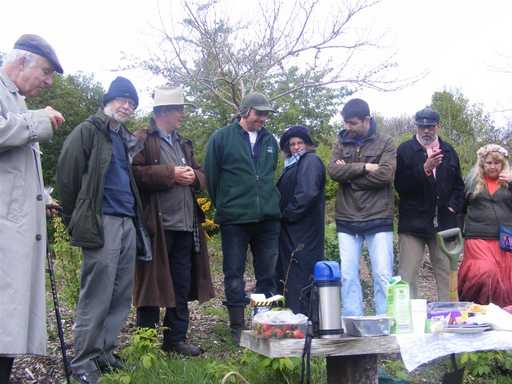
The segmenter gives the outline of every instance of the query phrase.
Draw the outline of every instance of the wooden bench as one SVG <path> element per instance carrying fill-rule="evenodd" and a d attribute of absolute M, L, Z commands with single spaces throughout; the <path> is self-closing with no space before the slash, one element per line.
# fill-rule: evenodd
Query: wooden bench
<path fill-rule="evenodd" d="M 312 339 L 311 356 L 326 356 L 328 384 L 374 384 L 378 382 L 377 367 L 377 359 L 379 354 L 400 353 L 399 344 L 394 336 L 380 336 L 376 337 L 344 337 L 333 339 Z M 251 331 L 243 331 L 240 345 L 260 354 L 273 358 L 284 357 L 301 357 L 304 345 L 304 339 L 279 339 L 258 337 Z"/>

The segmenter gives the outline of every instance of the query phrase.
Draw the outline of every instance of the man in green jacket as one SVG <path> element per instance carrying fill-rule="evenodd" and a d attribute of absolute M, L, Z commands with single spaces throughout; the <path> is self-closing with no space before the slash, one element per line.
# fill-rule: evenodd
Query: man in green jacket
<path fill-rule="evenodd" d="M 275 290 L 274 276 L 278 253 L 278 243 L 280 224 L 279 194 L 274 184 L 274 178 L 278 157 L 278 147 L 276 139 L 263 126 L 270 112 L 274 112 L 267 98 L 260 93 L 252 93 L 244 97 L 240 105 L 239 116 L 230 124 L 216 131 L 209 139 L 205 163 L 208 190 L 216 209 L 215 221 L 220 225 L 222 242 L 225 301 L 229 313 L 231 333 L 235 341 L 239 342 L 244 323 L 244 308 L 248 301 L 245 294 L 245 283 L 243 277 L 248 244 L 251 248 L 256 280 L 256 292 L 270 296 Z"/>
<path fill-rule="evenodd" d="M 118 335 L 130 309 L 135 259 L 151 260 L 151 252 L 149 239 L 142 226 L 141 205 L 130 164 L 132 158 L 142 147 L 143 143 L 130 134 L 123 124 L 131 117 L 138 104 L 138 96 L 133 84 L 127 79 L 117 76 L 103 98 L 103 108 L 74 129 L 66 139 L 58 162 L 57 180 L 61 195 L 64 218 L 69 230 L 72 244 L 83 248 L 83 262 L 81 273 L 80 295 L 76 311 L 74 330 L 74 342 L 75 356 L 71 363 L 74 378 L 81 383 L 95 384 L 99 381 L 100 371 L 121 368 L 122 364 L 113 353 Z"/>

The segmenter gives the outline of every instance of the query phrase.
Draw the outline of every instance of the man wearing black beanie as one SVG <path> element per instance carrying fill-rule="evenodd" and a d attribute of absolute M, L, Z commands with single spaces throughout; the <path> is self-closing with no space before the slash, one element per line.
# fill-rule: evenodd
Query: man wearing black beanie
<path fill-rule="evenodd" d="M 377 315 L 386 314 L 386 291 L 388 281 L 392 274 L 393 260 L 393 210 L 394 198 L 392 187 L 396 163 L 396 150 L 391 137 L 382 135 L 378 132 L 375 120 L 371 117 L 368 104 L 362 99 L 352 99 L 346 103 L 341 113 L 346 128 L 339 133 L 328 169 L 329 176 L 339 183 L 336 200 L 336 223 L 339 243 L 342 279 L 342 311 L 344 316 L 363 316 L 363 303 L 359 272 L 359 265 L 363 240 L 367 243 L 371 263 L 374 286 L 374 297 L 375 311 Z"/>
<path fill-rule="evenodd" d="M 149 239 L 142 225 L 141 203 L 130 165 L 132 157 L 143 148 L 143 143 L 132 135 L 123 124 L 131 117 L 138 104 L 138 95 L 132 83 L 127 78 L 117 77 L 111 84 L 103 99 L 103 108 L 84 122 L 75 127 L 64 143 L 59 159 L 57 171 L 57 180 L 62 198 L 63 216 L 69 231 L 73 245 L 82 247 L 84 256 L 81 274 L 80 296 L 76 311 L 74 330 L 74 342 L 75 356 L 71 363 L 74 378 L 81 383 L 95 384 L 99 381 L 101 371 L 121 368 L 122 364 L 113 353 L 118 335 L 130 309 L 135 259 L 152 260 Z"/>

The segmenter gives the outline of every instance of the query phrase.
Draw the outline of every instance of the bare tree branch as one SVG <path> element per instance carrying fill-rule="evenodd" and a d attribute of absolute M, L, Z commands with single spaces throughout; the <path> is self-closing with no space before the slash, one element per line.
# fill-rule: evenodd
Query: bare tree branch
<path fill-rule="evenodd" d="M 355 65 L 355 60 L 370 51 L 379 49 L 378 42 L 366 36 L 359 37 L 356 32 L 364 23 L 363 14 L 369 9 L 377 5 L 381 0 L 344 0 L 338 9 L 331 9 L 326 15 L 325 3 L 318 0 L 296 0 L 292 3 L 284 0 L 259 0 L 258 7 L 253 12 L 261 17 L 251 17 L 247 24 L 231 22 L 220 8 L 222 4 L 214 0 L 185 0 L 183 5 L 186 17 L 180 25 L 181 31 L 175 32 L 177 23 L 169 23 L 161 17 L 161 32 L 163 47 L 169 47 L 172 58 L 165 54 L 169 49 L 157 52 L 148 60 L 139 60 L 139 65 L 155 73 L 159 73 L 167 78 L 169 83 L 181 83 L 191 87 L 195 86 L 213 95 L 230 107 L 237 108 L 241 98 L 247 93 L 259 89 L 266 80 L 275 75 L 284 74 L 291 68 L 297 66 L 316 75 L 315 79 L 305 76 L 300 84 L 293 83 L 271 96 L 273 100 L 310 87 L 350 87 L 350 89 L 369 88 L 387 91 L 399 89 L 420 79 L 424 74 L 411 79 L 384 79 L 397 65 L 389 58 L 371 65 Z"/>

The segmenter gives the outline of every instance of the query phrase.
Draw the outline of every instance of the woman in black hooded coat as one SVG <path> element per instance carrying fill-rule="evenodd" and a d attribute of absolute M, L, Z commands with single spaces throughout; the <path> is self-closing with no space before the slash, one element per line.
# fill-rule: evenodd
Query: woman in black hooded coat
<path fill-rule="evenodd" d="M 324 255 L 325 168 L 320 158 L 315 154 L 314 145 L 307 128 L 301 125 L 289 127 L 283 134 L 280 141 L 280 148 L 285 154 L 285 166 L 277 184 L 281 196 L 280 205 L 282 216 L 279 249 L 279 258 L 277 268 L 277 282 L 286 299 L 286 306 L 294 312 L 307 314 L 307 303 L 301 297 L 302 290 L 309 282 L 316 262 L 323 259 Z"/>

